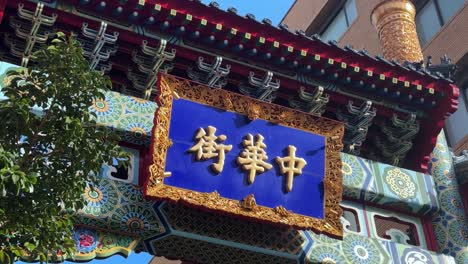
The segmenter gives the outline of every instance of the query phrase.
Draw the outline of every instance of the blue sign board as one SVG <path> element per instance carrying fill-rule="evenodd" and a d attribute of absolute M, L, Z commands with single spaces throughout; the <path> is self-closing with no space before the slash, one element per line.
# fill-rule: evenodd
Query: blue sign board
<path fill-rule="evenodd" d="M 166 171 L 171 172 L 171 176 L 165 179 L 166 185 L 202 192 L 211 192 L 216 191 L 223 197 L 237 200 L 241 200 L 249 194 L 253 194 L 258 205 L 274 208 L 280 206 L 297 213 L 322 219 L 324 210 L 323 197 L 323 181 L 325 170 L 325 141 L 323 136 L 311 134 L 304 131 L 272 123 L 261 119 L 249 120 L 246 116 L 183 99 L 173 100 L 169 137 L 172 141 L 172 145 L 168 150 L 166 160 Z M 225 154 L 225 162 L 223 170 L 219 173 L 215 173 L 211 168 L 211 164 L 216 162 L 216 158 L 197 161 L 194 153 L 188 150 L 197 143 L 196 135 L 200 128 L 206 129 L 209 125 L 216 128 L 216 136 L 224 134 L 226 138 L 222 143 L 226 145 L 232 145 L 232 149 Z M 253 183 L 249 184 L 247 178 L 250 171 L 244 171 L 237 160 L 245 147 L 242 143 L 248 134 L 255 135 L 259 134 L 264 136 L 265 152 L 268 157 L 265 162 L 272 165 L 271 169 L 256 175 Z M 296 156 L 304 159 L 307 163 L 302 169 L 302 174 L 294 176 L 292 190 L 287 193 L 285 185 L 287 176 L 280 174 L 280 169 L 274 158 L 288 156 L 287 149 L 289 145 L 297 147 Z"/>
<path fill-rule="evenodd" d="M 336 237 L 342 236 L 342 226 L 340 222 L 341 211 L 340 204 L 342 192 L 340 151 L 342 150 L 343 124 L 336 121 L 315 116 L 289 108 L 256 100 L 252 98 L 220 89 L 214 89 L 169 76 L 161 76 L 157 99 L 158 107 L 155 114 L 151 150 L 151 161 L 146 165 L 147 171 L 144 188 L 145 197 L 183 203 L 190 206 L 258 221 L 298 228 L 312 229 Z"/>

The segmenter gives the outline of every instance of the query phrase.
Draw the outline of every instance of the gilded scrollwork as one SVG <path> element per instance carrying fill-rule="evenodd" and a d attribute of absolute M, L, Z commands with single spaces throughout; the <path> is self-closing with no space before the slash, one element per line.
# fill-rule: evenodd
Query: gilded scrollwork
<path fill-rule="evenodd" d="M 286 217 L 290 215 L 290 212 L 282 206 L 278 206 L 274 208 L 274 211 L 278 214 L 284 217 Z"/>
<path fill-rule="evenodd" d="M 342 237 L 342 226 L 340 222 L 341 211 L 340 204 L 342 197 L 342 181 L 340 152 L 343 148 L 342 139 L 344 132 L 344 125 L 336 121 L 312 115 L 279 105 L 271 104 L 242 95 L 220 89 L 214 89 L 172 76 L 166 75 L 161 75 L 157 102 L 159 106 L 154 119 L 152 154 L 152 161 L 149 167 L 149 179 L 145 195 L 151 197 L 176 202 L 180 201 L 191 206 L 202 207 L 211 210 L 249 218 L 254 220 L 295 227 L 302 229 L 312 229 L 318 232 L 327 234 L 333 237 Z M 326 147 L 325 151 L 326 161 L 324 184 L 324 201 L 325 205 L 324 218 L 319 219 L 293 213 L 282 207 L 270 208 L 259 205 L 255 203 L 254 210 L 246 210 L 247 203 L 252 205 L 252 199 L 246 197 L 244 201 L 239 201 L 220 197 L 218 192 L 202 193 L 170 186 L 164 184 L 164 176 L 167 150 L 170 146 L 169 131 L 172 103 L 175 93 L 181 98 L 244 115 L 251 119 L 259 118 L 270 122 L 299 129 L 324 136 L 326 140 Z"/>
<path fill-rule="evenodd" d="M 253 211 L 257 209 L 257 206 L 255 198 L 253 194 L 248 194 L 244 199 L 240 201 L 240 206 L 245 209 L 251 211 Z"/>

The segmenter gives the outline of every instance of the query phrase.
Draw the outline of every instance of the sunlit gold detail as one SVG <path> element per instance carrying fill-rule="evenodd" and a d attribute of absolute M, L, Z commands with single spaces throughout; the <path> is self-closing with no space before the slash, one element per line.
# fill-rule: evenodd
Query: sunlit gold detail
<path fill-rule="evenodd" d="M 274 211 L 278 214 L 284 217 L 290 216 L 291 212 L 287 210 L 282 206 L 278 206 L 274 208 Z"/>
<path fill-rule="evenodd" d="M 161 75 L 161 82 L 158 95 L 158 107 L 155 118 L 155 125 L 153 129 L 152 161 L 149 167 L 149 179 L 145 194 L 147 196 L 176 202 L 180 200 L 189 205 L 249 218 L 254 220 L 263 221 L 304 229 L 312 229 L 319 233 L 324 233 L 333 237 L 342 237 L 342 226 L 340 221 L 341 211 L 340 204 L 342 197 L 342 181 L 340 152 L 343 148 L 342 139 L 344 132 L 344 125 L 336 121 L 311 115 L 289 108 L 256 100 L 242 95 L 219 89 L 211 89 L 203 85 L 198 85 L 191 82 L 166 75 Z M 238 201 L 221 197 L 217 192 L 203 193 L 175 187 L 163 184 L 168 144 L 172 105 L 172 91 L 176 91 L 181 98 L 248 116 L 248 105 L 256 105 L 258 110 L 258 117 L 269 122 L 302 130 L 324 136 L 326 141 L 325 155 L 324 200 L 324 219 L 319 219 L 292 213 L 285 210 L 257 205 L 256 210 L 245 210 Z M 229 96 L 232 103 L 227 106 L 223 99 Z M 285 120 L 283 116 L 291 117 Z"/>
<path fill-rule="evenodd" d="M 288 156 L 282 158 L 280 157 L 276 157 L 276 161 L 280 169 L 281 174 L 286 177 L 286 192 L 290 192 L 293 187 L 293 182 L 294 176 L 302 174 L 302 168 L 304 168 L 307 163 L 305 159 L 296 157 L 296 150 L 297 150 L 295 146 L 289 145 L 288 148 Z"/>
<path fill-rule="evenodd" d="M 172 94 L 175 100 L 176 99 L 180 99 L 179 94 L 178 96 L 177 92 L 173 91 Z"/>
<path fill-rule="evenodd" d="M 408 61 L 413 62 L 419 62 L 423 60 L 423 56 L 416 30 L 415 20 L 416 9 L 410 0 L 385 0 L 376 6 L 371 13 L 371 18 L 372 24 L 377 28 L 380 44 L 385 58 L 391 60 L 396 60 L 400 62 Z"/>
<path fill-rule="evenodd" d="M 264 142 L 264 137 L 259 134 L 256 135 L 255 140 L 252 134 L 248 134 L 243 141 L 244 148 L 239 157 L 237 157 L 237 162 L 241 165 L 243 170 L 248 172 L 248 176 L 247 180 L 248 184 L 252 184 L 254 181 L 257 173 L 262 173 L 272 168 L 272 165 L 266 162 L 268 158 L 265 150 L 267 146 Z"/>
<path fill-rule="evenodd" d="M 231 101 L 231 97 L 232 96 L 228 95 L 227 96 L 222 98 L 223 106 L 228 109 L 231 109 L 233 106 L 232 99 Z"/>
<path fill-rule="evenodd" d="M 252 102 L 247 105 L 247 116 L 250 120 L 254 120 L 260 117 L 260 114 L 261 110 L 259 105 Z"/>
<path fill-rule="evenodd" d="M 199 128 L 196 134 L 195 138 L 198 142 L 187 151 L 196 153 L 196 161 L 205 160 L 214 158 L 218 158 L 217 162 L 212 164 L 211 165 L 212 170 L 217 173 L 221 173 L 224 167 L 225 159 L 225 153 L 230 151 L 232 149 L 232 145 L 226 145 L 222 144 L 227 138 L 224 134 L 217 136 L 215 134 L 217 129 L 212 126 L 208 126 L 206 130 L 202 128 Z"/>
<path fill-rule="evenodd" d="M 241 202 L 241 207 L 247 210 L 248 210 L 252 211 L 257 209 L 257 206 L 256 201 L 253 194 L 248 194 Z"/>

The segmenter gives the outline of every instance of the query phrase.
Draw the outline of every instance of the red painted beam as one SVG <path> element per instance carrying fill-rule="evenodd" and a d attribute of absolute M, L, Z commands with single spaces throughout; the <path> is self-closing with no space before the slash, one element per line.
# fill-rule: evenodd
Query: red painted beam
<path fill-rule="evenodd" d="M 0 0 L 0 23 L 2 23 L 4 14 L 7 1 L 8 0 Z"/>

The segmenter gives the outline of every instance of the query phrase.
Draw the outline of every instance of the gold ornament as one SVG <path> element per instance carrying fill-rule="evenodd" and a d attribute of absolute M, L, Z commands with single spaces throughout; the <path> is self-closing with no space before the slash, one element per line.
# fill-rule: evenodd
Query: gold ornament
<path fill-rule="evenodd" d="M 255 210 L 257 206 L 256 201 L 253 194 L 249 194 L 242 200 L 241 201 L 241 207 L 247 210 L 251 210 L 249 211 Z"/>

